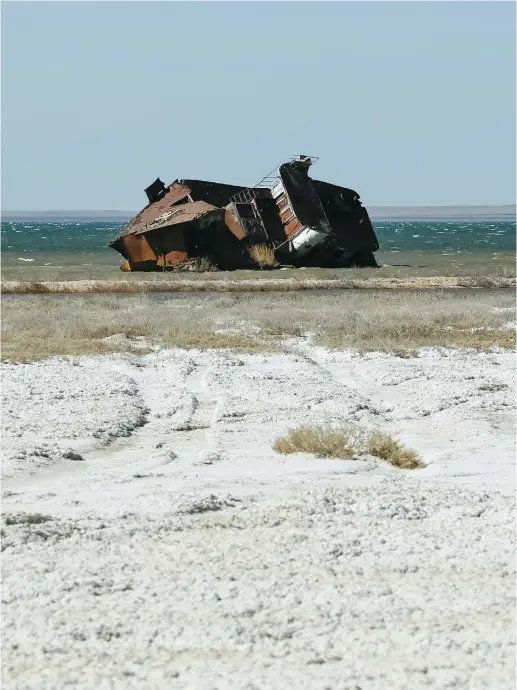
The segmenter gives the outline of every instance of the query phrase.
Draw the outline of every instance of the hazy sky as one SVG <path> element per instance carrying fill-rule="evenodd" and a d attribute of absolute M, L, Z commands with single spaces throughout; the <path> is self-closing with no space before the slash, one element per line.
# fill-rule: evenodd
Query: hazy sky
<path fill-rule="evenodd" d="M 298 153 L 321 156 L 311 171 L 314 177 L 357 189 L 365 205 L 515 204 L 515 3 L 507 2 L 319 2 L 2 2 L 2 206 L 4 210 L 83 209 L 137 209 L 145 204 L 144 188 L 159 176 L 167 183 L 182 177 L 252 185 L 280 163 Z"/>

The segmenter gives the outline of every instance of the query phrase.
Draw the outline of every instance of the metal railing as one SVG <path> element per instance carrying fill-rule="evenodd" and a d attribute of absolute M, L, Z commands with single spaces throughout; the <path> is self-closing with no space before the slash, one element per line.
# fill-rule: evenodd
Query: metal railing
<path fill-rule="evenodd" d="M 238 193 L 231 197 L 231 202 L 242 203 L 251 203 L 251 201 L 257 197 L 254 190 L 259 189 L 267 189 L 272 190 L 281 180 L 277 171 L 280 166 L 276 166 L 273 170 L 261 179 L 257 184 Z M 311 163 L 320 159 L 318 157 L 310 156 L 298 155 L 291 158 L 289 162 L 308 160 L 310 159 Z"/>

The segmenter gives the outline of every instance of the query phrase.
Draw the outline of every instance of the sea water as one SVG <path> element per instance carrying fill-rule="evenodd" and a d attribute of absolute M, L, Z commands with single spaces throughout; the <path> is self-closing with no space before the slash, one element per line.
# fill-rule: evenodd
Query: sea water
<path fill-rule="evenodd" d="M 121 233 L 124 223 L 108 222 L 46 222 L 13 221 L 1 223 L 2 275 L 4 279 L 61 278 L 84 278 L 116 275 L 123 258 L 108 245 Z M 440 271 L 451 262 L 456 266 L 467 265 L 482 266 L 500 264 L 510 265 L 514 260 L 516 241 L 516 222 L 506 221 L 373 221 L 380 247 L 376 255 L 378 262 L 390 266 L 407 266 L 415 268 L 433 268 Z"/>

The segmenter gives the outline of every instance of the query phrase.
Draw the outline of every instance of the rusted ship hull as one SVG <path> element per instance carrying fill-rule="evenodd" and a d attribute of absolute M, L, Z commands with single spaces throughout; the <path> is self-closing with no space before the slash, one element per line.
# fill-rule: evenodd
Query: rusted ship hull
<path fill-rule="evenodd" d="M 270 174 L 252 188 L 193 180 L 177 180 L 167 187 L 158 179 L 145 190 L 149 201 L 148 205 L 128 223 L 123 232 L 110 246 L 126 259 L 126 270 L 171 270 L 184 265 L 192 259 L 203 259 L 223 270 L 258 267 L 252 248 L 258 244 L 269 247 L 277 265 L 284 264 L 296 266 L 377 266 L 374 255 L 379 245 L 367 212 L 355 191 L 313 179 L 307 173 L 314 159 L 302 155 L 280 166 L 275 174 Z"/>

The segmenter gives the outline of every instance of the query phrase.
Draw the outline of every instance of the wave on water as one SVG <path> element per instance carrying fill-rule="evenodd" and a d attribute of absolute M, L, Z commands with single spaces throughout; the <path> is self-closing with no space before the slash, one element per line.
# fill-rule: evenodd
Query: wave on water
<path fill-rule="evenodd" d="M 444 252 L 515 252 L 516 223 L 505 221 L 383 221 L 374 224 L 381 252 L 407 252 L 422 251 L 440 254 Z M 55 253 L 71 255 L 87 254 L 81 262 L 104 260 L 116 263 L 121 257 L 108 246 L 120 233 L 126 223 L 108 222 L 22 222 L 8 221 L 1 224 L 2 249 L 5 254 L 22 261 L 33 262 L 41 254 L 48 256 Z M 23 254 L 30 254 L 31 258 L 24 258 Z"/>

